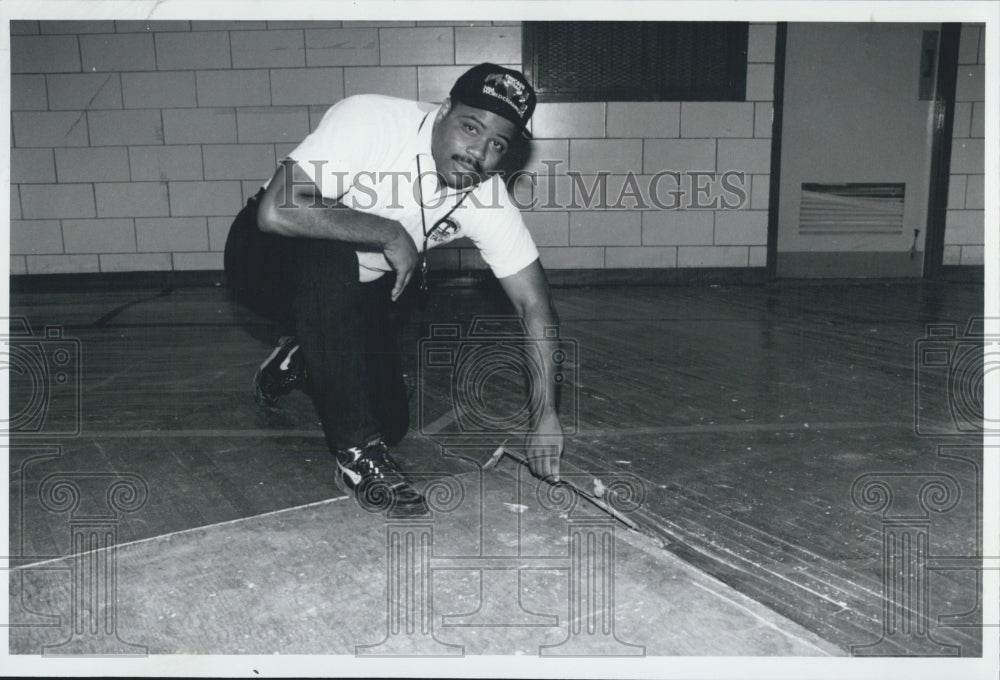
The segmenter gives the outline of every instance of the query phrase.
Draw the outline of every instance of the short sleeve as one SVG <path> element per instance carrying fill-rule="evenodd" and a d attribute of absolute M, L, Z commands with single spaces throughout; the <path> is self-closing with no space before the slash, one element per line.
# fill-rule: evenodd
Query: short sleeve
<path fill-rule="evenodd" d="M 289 155 L 316 184 L 323 196 L 330 198 L 339 198 L 353 184 L 358 173 L 376 167 L 384 146 L 389 141 L 387 132 L 390 128 L 384 112 L 378 105 L 378 100 L 364 96 L 347 97 L 328 109 L 317 128 L 302 141 Z"/>
<path fill-rule="evenodd" d="M 477 247 L 484 260 L 497 278 L 503 278 L 517 273 L 536 260 L 539 255 L 532 237 L 525 224 L 518 208 L 513 204 L 500 178 L 495 177 L 477 190 L 478 200 L 469 208 L 476 213 L 467 236 Z"/>

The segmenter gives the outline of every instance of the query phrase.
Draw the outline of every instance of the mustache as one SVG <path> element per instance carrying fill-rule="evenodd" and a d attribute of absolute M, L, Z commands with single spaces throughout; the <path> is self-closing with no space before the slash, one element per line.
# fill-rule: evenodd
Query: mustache
<path fill-rule="evenodd" d="M 452 155 L 452 160 L 455 160 L 471 166 L 478 174 L 482 174 L 482 165 L 477 161 L 469 157 L 458 154 Z"/>

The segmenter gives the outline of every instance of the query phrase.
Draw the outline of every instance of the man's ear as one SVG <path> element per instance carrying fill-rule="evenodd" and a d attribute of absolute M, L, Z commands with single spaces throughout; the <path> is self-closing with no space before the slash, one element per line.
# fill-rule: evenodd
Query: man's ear
<path fill-rule="evenodd" d="M 435 120 L 435 124 L 436 123 L 440 122 L 443 118 L 447 116 L 450 111 L 452 103 L 451 102 L 450 97 L 444 99 Z"/>

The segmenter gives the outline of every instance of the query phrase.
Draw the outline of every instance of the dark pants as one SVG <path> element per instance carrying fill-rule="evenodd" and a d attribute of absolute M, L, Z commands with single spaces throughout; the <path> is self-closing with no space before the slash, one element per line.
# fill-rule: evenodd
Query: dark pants
<path fill-rule="evenodd" d="M 309 388 L 330 447 L 335 450 L 361 445 L 380 433 L 390 446 L 403 438 L 408 430 L 409 416 L 399 343 L 398 324 L 390 297 L 393 277 L 387 274 L 375 282 L 363 284 L 358 281 L 358 262 L 354 245 L 327 239 L 291 238 L 261 232 L 257 225 L 258 193 L 237 216 L 232 224 L 225 248 L 225 268 L 229 290 L 237 300 L 255 312 L 279 324 L 285 334 L 294 334 L 299 342 L 309 381 Z"/>

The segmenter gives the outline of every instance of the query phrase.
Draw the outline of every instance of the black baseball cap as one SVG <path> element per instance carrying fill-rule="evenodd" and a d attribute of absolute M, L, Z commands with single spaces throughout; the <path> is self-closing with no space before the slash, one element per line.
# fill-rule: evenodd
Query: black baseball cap
<path fill-rule="evenodd" d="M 535 107 L 537 99 L 534 90 L 524 77 L 522 73 L 490 63 L 482 63 L 473 67 L 458 78 L 450 92 L 451 98 L 469 106 L 489 111 L 501 116 L 513 122 L 524 135 L 530 136 L 526 127 Z"/>

